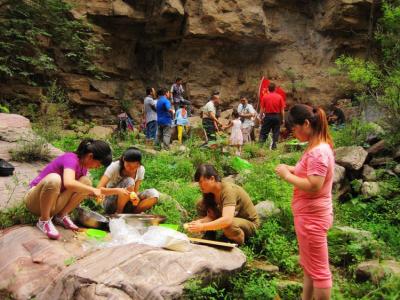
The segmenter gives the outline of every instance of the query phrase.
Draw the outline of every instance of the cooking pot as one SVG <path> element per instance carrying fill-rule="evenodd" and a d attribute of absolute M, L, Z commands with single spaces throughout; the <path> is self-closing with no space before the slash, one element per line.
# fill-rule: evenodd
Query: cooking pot
<path fill-rule="evenodd" d="M 80 224 L 86 227 L 91 228 L 95 228 L 104 230 L 108 230 L 109 228 L 109 220 L 104 216 L 96 212 L 81 207 L 77 207 L 77 219 Z"/>
<path fill-rule="evenodd" d="M 164 222 L 166 219 L 166 217 L 161 215 L 141 214 L 115 214 L 110 217 L 117 218 L 123 218 L 126 222 L 128 225 L 132 225 L 136 227 L 149 226 L 155 226 L 159 224 Z"/>

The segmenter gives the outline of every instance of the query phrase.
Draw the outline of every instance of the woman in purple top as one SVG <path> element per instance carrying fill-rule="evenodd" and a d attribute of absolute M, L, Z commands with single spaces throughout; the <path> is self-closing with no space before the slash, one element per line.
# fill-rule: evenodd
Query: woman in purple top
<path fill-rule="evenodd" d="M 29 210 L 34 214 L 40 217 L 36 226 L 51 239 L 57 239 L 61 236 L 52 222 L 52 218 L 57 223 L 68 229 L 77 230 L 78 228 L 71 220 L 68 215 L 87 195 L 102 196 L 101 190 L 91 186 L 91 181 L 87 175 L 88 169 L 97 168 L 102 165 L 107 166 L 112 162 L 112 152 L 110 146 L 104 141 L 89 139 L 85 139 L 80 144 L 75 152 L 68 152 L 58 157 L 49 163 L 30 184 L 30 189 L 25 196 L 24 200 Z"/>

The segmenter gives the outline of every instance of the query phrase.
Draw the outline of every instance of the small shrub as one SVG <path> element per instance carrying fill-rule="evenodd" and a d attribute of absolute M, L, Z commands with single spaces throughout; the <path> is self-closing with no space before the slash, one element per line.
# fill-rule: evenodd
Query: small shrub
<path fill-rule="evenodd" d="M 0 113 L 10 113 L 10 112 L 9 108 L 5 105 L 0 104 Z"/>
<path fill-rule="evenodd" d="M 376 257 L 377 257 L 380 252 L 381 244 L 376 240 L 373 237 L 369 232 L 361 231 L 346 227 L 342 228 L 334 227 L 329 231 L 328 235 L 329 255 L 331 263 L 337 266 L 347 267 L 362 261 Z"/>
<path fill-rule="evenodd" d="M 10 151 L 11 156 L 12 160 L 21 162 L 44 161 L 50 161 L 50 151 L 47 142 L 42 138 L 37 138 L 31 141 L 23 141 L 19 142 L 17 149 Z"/>
<path fill-rule="evenodd" d="M 192 300 L 201 300 L 224 299 L 224 290 L 219 288 L 216 283 L 211 283 L 205 286 L 200 279 L 189 280 L 185 285 L 183 299 Z"/>
<path fill-rule="evenodd" d="M 364 146 L 366 142 L 365 142 L 368 135 L 373 133 L 378 134 L 383 134 L 382 129 L 374 123 L 370 123 L 364 122 L 354 117 L 351 122 L 347 123 L 342 129 L 334 130 L 330 131 L 332 135 L 334 141 L 335 147 L 350 146 L 357 145 Z"/>
<path fill-rule="evenodd" d="M 270 262 L 279 266 L 281 269 L 290 273 L 296 273 L 299 271 L 297 259 L 293 258 L 296 253 L 297 255 L 297 244 L 294 232 L 290 232 L 281 226 L 275 218 L 271 218 L 266 221 L 253 237 L 250 238 L 249 244 L 253 249 L 254 252 L 263 257 L 267 257 Z"/>
<path fill-rule="evenodd" d="M 13 225 L 22 224 L 33 224 L 36 220 L 37 222 L 37 217 L 30 213 L 26 207 L 25 203 L 20 203 L 20 204 L 14 207 L 10 208 L 0 211 L 0 229 L 2 229 L 13 226 Z"/>

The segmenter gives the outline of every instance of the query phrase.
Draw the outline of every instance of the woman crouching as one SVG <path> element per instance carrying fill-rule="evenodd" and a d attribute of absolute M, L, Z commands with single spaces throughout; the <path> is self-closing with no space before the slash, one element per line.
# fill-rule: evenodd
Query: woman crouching
<path fill-rule="evenodd" d="M 198 210 L 199 214 L 202 218 L 198 220 L 190 222 L 187 226 L 188 231 L 193 232 L 201 232 L 222 230 L 226 238 L 235 242 L 240 245 L 244 243 L 245 239 L 254 234 L 259 225 L 259 219 L 255 208 L 249 196 L 243 188 L 235 184 L 226 182 L 222 182 L 214 166 L 206 164 L 202 164 L 197 168 L 194 179 L 198 183 L 203 196 L 202 200 L 198 204 Z"/>
<path fill-rule="evenodd" d="M 103 141 L 90 139 L 85 139 L 80 144 L 75 152 L 68 152 L 58 157 L 49 163 L 30 184 L 30 189 L 25 196 L 24 200 L 28 209 L 34 214 L 40 217 L 37 223 L 38 228 L 51 239 L 57 239 L 61 236 L 52 221 L 63 226 L 68 229 L 75 230 L 79 229 L 72 221 L 68 215 L 86 196 L 91 195 L 97 197 L 101 197 L 101 190 L 91 186 L 91 181 L 87 175 L 89 169 L 99 168 L 101 165 L 108 166 L 112 160 L 112 153 L 111 149 L 107 143 Z"/>
<path fill-rule="evenodd" d="M 102 192 L 102 194 L 106 195 L 103 206 L 107 214 L 122 213 L 140 213 L 149 209 L 157 203 L 159 197 L 159 193 L 155 188 L 145 190 L 139 193 L 140 186 L 144 178 L 145 170 L 144 166 L 141 164 L 142 156 L 141 152 L 136 147 L 130 147 L 124 152 L 119 160 L 111 163 L 100 180 L 98 187 Z"/>

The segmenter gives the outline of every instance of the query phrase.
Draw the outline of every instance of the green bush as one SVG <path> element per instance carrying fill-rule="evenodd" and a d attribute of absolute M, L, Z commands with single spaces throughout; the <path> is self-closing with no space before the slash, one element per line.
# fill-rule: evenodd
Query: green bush
<path fill-rule="evenodd" d="M 12 160 L 21 162 L 44 161 L 50 161 L 50 151 L 47 142 L 42 138 L 36 138 L 31 141 L 22 141 L 18 142 L 18 148 L 10 151 L 11 156 Z"/>
<path fill-rule="evenodd" d="M 0 104 L 0 113 L 10 113 L 10 112 L 9 108 L 5 105 Z"/>
<path fill-rule="evenodd" d="M 333 264 L 337 266 L 347 267 L 362 261 L 376 257 L 379 255 L 382 245 L 378 241 L 374 239 L 373 235 L 367 231 L 361 231 L 346 227 L 333 227 L 328 233 L 328 245 L 330 261 Z"/>
<path fill-rule="evenodd" d="M 0 229 L 2 229 L 13 226 L 13 225 L 22 224 L 33 224 L 36 220 L 37 222 L 37 217 L 30 213 L 26 207 L 25 203 L 21 203 L 16 206 L 11 208 L 5 209 L 0 211 Z"/>
<path fill-rule="evenodd" d="M 71 5 L 59 0 L 37 0 L 33 1 L 11 0 L 2 5 L 2 21 L 0 25 L 0 77 L 3 81 L 10 79 L 34 85 L 45 81 L 51 77 L 59 68 L 56 62 L 56 51 L 48 51 L 48 45 L 61 50 L 63 58 L 77 71 L 101 77 L 101 72 L 96 68 L 92 61 L 99 50 L 106 49 L 101 41 L 95 39 L 93 29 L 82 21 L 74 20 L 70 14 Z"/>
<path fill-rule="evenodd" d="M 294 255 L 298 254 L 297 247 L 297 243 L 294 231 L 293 225 L 288 228 L 283 228 L 278 222 L 278 220 L 275 216 L 266 221 L 253 237 L 250 238 L 249 245 L 258 256 L 266 257 L 270 262 L 279 266 L 281 270 L 291 273 L 299 273 L 299 267 L 298 262 Z"/>
<path fill-rule="evenodd" d="M 350 122 L 346 123 L 344 127 L 333 130 L 330 131 L 332 135 L 336 149 L 338 147 L 358 145 L 359 146 L 366 146 L 366 139 L 369 134 L 375 134 L 383 136 L 383 132 L 381 128 L 374 123 L 370 123 L 364 122 L 357 118 L 353 118 Z"/>

